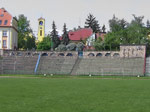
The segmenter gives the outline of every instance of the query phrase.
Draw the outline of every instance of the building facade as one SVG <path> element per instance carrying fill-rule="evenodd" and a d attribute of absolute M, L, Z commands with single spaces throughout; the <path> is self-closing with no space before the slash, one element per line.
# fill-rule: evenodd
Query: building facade
<path fill-rule="evenodd" d="M 43 18 L 39 18 L 38 21 L 38 37 L 37 42 L 41 42 L 45 36 L 45 19 Z"/>
<path fill-rule="evenodd" d="M 18 30 L 17 30 L 18 28 L 17 21 L 8 11 L 3 8 L 0 8 L 0 49 L 16 49 L 18 46 Z"/>

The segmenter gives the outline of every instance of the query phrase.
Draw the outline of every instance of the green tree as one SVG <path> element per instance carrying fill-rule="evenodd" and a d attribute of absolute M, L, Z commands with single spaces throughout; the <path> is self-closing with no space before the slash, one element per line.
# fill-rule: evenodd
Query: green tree
<path fill-rule="evenodd" d="M 125 38 L 123 36 L 124 33 L 122 32 L 125 30 L 121 30 L 117 32 L 110 32 L 105 36 L 104 43 L 103 43 L 106 51 L 107 50 L 114 50 L 119 49 L 120 44 L 123 44 L 123 39 L 121 38 Z"/>
<path fill-rule="evenodd" d="M 30 37 L 32 36 L 27 36 L 26 39 L 25 43 L 25 47 L 24 48 L 29 50 L 34 49 L 36 49 L 35 38 L 34 36 Z"/>
<path fill-rule="evenodd" d="M 97 20 L 96 21 L 96 17 L 95 17 L 91 14 L 89 14 L 86 20 L 85 24 L 85 28 L 91 28 L 92 29 L 94 33 L 100 32 L 100 27 Z"/>
<path fill-rule="evenodd" d="M 103 42 L 101 37 L 98 37 L 96 41 L 94 43 L 94 47 L 96 51 L 105 50 L 105 49 L 104 46 L 105 48 L 104 44 L 104 40 Z"/>
<path fill-rule="evenodd" d="M 131 24 L 135 24 L 140 26 L 143 27 L 144 25 L 143 21 L 144 17 L 145 16 L 136 16 L 135 14 L 131 15 L 135 18 L 131 21 Z"/>
<path fill-rule="evenodd" d="M 27 37 L 28 37 L 31 32 L 32 34 L 32 29 L 30 27 L 30 21 L 26 19 L 28 18 L 26 17 L 22 14 L 20 15 L 19 15 L 17 19 L 18 23 L 18 48 L 21 49 L 25 49 L 26 47 L 25 48 Z"/>
<path fill-rule="evenodd" d="M 103 33 L 106 33 L 106 29 L 105 25 L 103 25 L 102 30 Z"/>
<path fill-rule="evenodd" d="M 52 41 L 52 47 L 54 51 L 55 49 L 56 48 L 59 46 L 60 42 L 60 40 L 58 36 L 58 31 L 57 33 L 55 22 L 53 21 L 52 27 L 52 31 L 50 37 L 51 35 Z"/>
<path fill-rule="evenodd" d="M 67 45 L 68 45 L 69 41 L 70 41 L 69 36 L 67 31 L 66 24 L 64 24 L 63 29 L 62 42 L 62 44 Z"/>
<path fill-rule="evenodd" d="M 127 43 L 131 44 L 135 43 L 136 44 L 142 44 L 146 43 L 147 34 L 147 30 L 145 26 L 144 25 L 144 21 L 143 23 L 144 16 L 138 16 L 138 17 L 134 15 L 133 16 L 134 18 L 128 26 L 127 29 L 127 34 L 128 40 L 131 40 Z"/>
<path fill-rule="evenodd" d="M 123 19 L 119 19 L 114 15 L 113 14 L 113 18 L 109 20 L 109 25 L 111 33 L 112 32 L 116 32 L 126 28 L 126 27 L 128 23 Z"/>
<path fill-rule="evenodd" d="M 148 31 L 144 24 L 143 20 L 144 18 L 144 16 L 137 16 L 133 15 L 133 18 L 131 22 L 129 23 L 128 23 L 123 19 L 119 19 L 114 16 L 113 17 L 110 21 L 109 19 L 110 32 L 105 36 L 104 43 L 105 47 L 107 50 L 110 49 L 112 50 L 117 48 L 118 49 L 121 43 L 122 44 L 148 44 L 149 42 L 147 34 L 148 34 Z"/>
<path fill-rule="evenodd" d="M 149 30 L 150 26 L 150 21 L 148 20 L 147 19 L 146 26 Z"/>
<path fill-rule="evenodd" d="M 37 46 L 37 50 L 50 50 L 51 46 L 51 40 L 50 36 L 46 36 L 48 37 L 44 37 L 43 40 L 44 41 L 39 42 Z"/>
<path fill-rule="evenodd" d="M 105 48 L 105 50 L 114 50 L 119 49 L 120 44 L 124 44 L 129 42 L 129 40 L 127 36 L 127 28 L 126 30 L 128 23 L 123 19 L 119 19 L 113 15 L 113 18 L 109 20 L 110 33 L 109 31 L 105 37 L 103 44 L 103 45 Z"/>

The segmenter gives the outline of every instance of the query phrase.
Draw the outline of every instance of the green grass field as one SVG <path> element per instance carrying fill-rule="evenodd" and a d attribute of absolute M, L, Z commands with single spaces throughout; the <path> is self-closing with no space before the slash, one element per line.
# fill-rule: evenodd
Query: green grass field
<path fill-rule="evenodd" d="M 76 77 L 62 77 L 60 78 L 56 77 L 52 78 L 48 77 L 49 78 L 39 77 L 26 77 L 22 78 L 17 76 L 14 78 L 0 78 L 0 112 L 150 112 L 150 80 L 142 78 L 106 78 L 108 79 L 100 78 Z"/>

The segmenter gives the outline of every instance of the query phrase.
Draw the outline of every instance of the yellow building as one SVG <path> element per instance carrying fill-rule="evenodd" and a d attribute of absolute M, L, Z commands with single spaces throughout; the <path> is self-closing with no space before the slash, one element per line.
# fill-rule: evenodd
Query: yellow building
<path fill-rule="evenodd" d="M 40 42 L 42 41 L 45 36 L 45 19 L 41 17 L 41 18 L 38 19 L 38 25 L 39 23 L 38 28 L 38 37 L 37 41 Z"/>

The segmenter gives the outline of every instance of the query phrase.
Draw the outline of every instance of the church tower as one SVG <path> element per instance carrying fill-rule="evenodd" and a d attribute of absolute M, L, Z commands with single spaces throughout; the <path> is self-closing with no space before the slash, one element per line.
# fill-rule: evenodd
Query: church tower
<path fill-rule="evenodd" d="M 38 19 L 38 42 L 41 42 L 45 36 L 45 19 L 41 17 L 41 18 Z"/>

